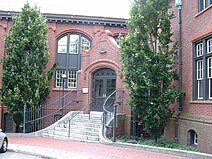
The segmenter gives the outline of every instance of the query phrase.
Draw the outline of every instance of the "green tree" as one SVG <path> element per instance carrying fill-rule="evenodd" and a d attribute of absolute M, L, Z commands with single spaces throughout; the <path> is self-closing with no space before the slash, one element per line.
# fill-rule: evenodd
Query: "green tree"
<path fill-rule="evenodd" d="M 24 103 L 29 107 L 33 107 L 35 108 L 45 100 L 49 93 L 50 89 L 50 82 L 49 80 L 52 75 L 52 68 L 48 72 L 45 68 L 47 64 L 49 57 L 48 47 L 47 42 L 47 28 L 46 19 L 41 15 L 40 10 L 36 7 L 30 7 L 29 3 L 26 3 L 23 8 L 19 16 L 13 17 L 13 23 L 11 28 L 6 38 L 6 54 L 3 59 L 2 88 L 2 100 L 5 105 L 8 106 L 9 112 L 12 115 L 13 119 L 17 126 L 21 125 L 23 122 L 23 115 Z"/>
<path fill-rule="evenodd" d="M 173 81 L 177 80 L 176 66 L 177 44 L 171 40 L 172 35 L 170 21 L 175 16 L 169 12 L 170 6 L 170 0 L 135 0 L 132 4 L 130 15 L 130 19 L 128 23 L 129 31 L 129 35 L 121 39 L 121 45 L 123 72 L 128 89 L 129 88 L 131 100 L 129 102 L 132 109 L 139 117 L 144 124 L 147 131 L 149 131 L 153 138 L 157 141 L 158 138 L 162 136 L 164 128 L 166 127 L 168 119 L 174 114 L 174 110 L 170 108 L 170 104 L 171 104 L 182 99 L 182 93 L 175 88 Z"/>

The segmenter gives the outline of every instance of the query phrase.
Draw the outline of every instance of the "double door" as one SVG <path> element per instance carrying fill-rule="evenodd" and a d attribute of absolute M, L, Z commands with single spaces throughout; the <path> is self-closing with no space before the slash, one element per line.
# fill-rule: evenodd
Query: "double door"
<path fill-rule="evenodd" d="M 115 91 L 116 87 L 116 78 L 115 73 L 113 70 L 109 69 L 100 69 L 95 75 L 94 73 L 93 80 L 93 110 L 98 111 L 103 111 L 103 105 L 106 99 L 111 93 Z M 106 106 L 108 109 L 112 109 L 112 104 L 114 103 L 115 99 L 115 95 L 111 96 L 113 97 L 110 97 L 106 104 Z"/>

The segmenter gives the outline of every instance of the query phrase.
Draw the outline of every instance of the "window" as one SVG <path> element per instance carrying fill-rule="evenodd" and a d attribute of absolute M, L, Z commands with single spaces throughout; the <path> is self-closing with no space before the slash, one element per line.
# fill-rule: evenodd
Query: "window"
<path fill-rule="evenodd" d="M 194 43 L 194 56 L 193 73 L 194 77 L 193 88 L 193 99 L 196 100 L 212 100 L 212 39 L 211 37 L 212 35 L 209 36 L 204 38 Z"/>
<path fill-rule="evenodd" d="M 78 47 L 79 43 L 79 35 L 70 35 L 69 49 L 69 53 L 72 54 L 78 54 L 79 52 L 79 48 L 78 50 L 79 46 Z"/>
<path fill-rule="evenodd" d="M 198 145 L 198 136 L 196 132 L 194 134 L 194 140 L 193 141 L 194 145 Z"/>
<path fill-rule="evenodd" d="M 68 88 L 76 88 L 77 86 L 77 72 L 81 67 L 81 52 L 83 51 L 87 51 L 90 49 L 91 45 L 91 40 L 85 36 L 79 33 L 67 33 L 58 39 L 57 44 L 56 64 L 57 64 L 56 68 L 55 79 L 55 86 L 56 88 L 61 87 L 63 86 L 62 75 L 65 74 L 67 75 L 66 85 L 64 85 Z"/>
<path fill-rule="evenodd" d="M 208 70 L 208 74 L 207 72 L 208 76 L 209 90 L 209 99 L 212 99 L 212 57 L 208 58 L 208 68 L 207 66 Z"/>
<path fill-rule="evenodd" d="M 58 42 L 58 53 L 67 53 L 67 36 L 65 36 L 61 38 Z"/>
<path fill-rule="evenodd" d="M 198 62 L 197 60 L 197 84 L 198 86 L 197 85 L 198 89 L 198 99 L 203 99 L 203 60 L 199 60 Z"/>
<path fill-rule="evenodd" d="M 212 0 L 200 0 L 198 1 L 199 5 L 199 12 L 205 9 L 212 4 Z"/>
<path fill-rule="evenodd" d="M 208 54 L 212 53 L 212 38 L 208 40 L 207 41 L 207 52 Z"/>
<path fill-rule="evenodd" d="M 196 51 L 197 49 L 196 53 L 197 52 L 196 56 L 198 57 L 203 55 L 203 51 L 202 47 L 203 49 L 203 44 L 201 43 L 196 45 Z"/>
<path fill-rule="evenodd" d="M 84 37 L 82 37 L 81 44 L 81 50 L 84 51 L 88 51 L 90 48 L 90 41 Z"/>
<path fill-rule="evenodd" d="M 193 130 L 189 130 L 190 140 L 190 144 L 189 145 L 193 146 L 197 146 L 198 144 L 198 134 Z"/>
<path fill-rule="evenodd" d="M 77 86 L 77 72 L 75 71 L 68 71 L 67 85 L 68 88 L 76 88 Z"/>
<path fill-rule="evenodd" d="M 79 54 L 80 52 L 81 51 L 88 51 L 90 49 L 91 45 L 91 43 L 89 39 L 84 36 L 83 36 L 79 34 L 69 34 L 63 37 L 58 40 L 58 53 L 65 53 L 69 52 L 71 54 Z M 80 47 L 81 50 L 79 50 Z M 68 46 L 69 43 L 69 48 Z M 80 44 L 79 42 L 80 40 Z M 70 51 L 67 51 L 68 50 Z"/>
<path fill-rule="evenodd" d="M 56 73 L 56 87 L 62 87 L 63 82 L 62 84 L 63 81 L 62 80 L 62 75 L 65 74 L 65 70 L 57 70 Z"/>
<path fill-rule="evenodd" d="M 62 75 L 65 74 L 68 74 L 67 78 L 64 82 L 68 82 L 66 83 L 64 83 L 65 87 L 70 88 L 76 88 L 77 86 L 77 71 L 69 71 L 66 73 L 66 71 L 64 70 L 57 70 L 56 73 L 56 87 L 58 88 L 63 87 L 63 83 Z"/>

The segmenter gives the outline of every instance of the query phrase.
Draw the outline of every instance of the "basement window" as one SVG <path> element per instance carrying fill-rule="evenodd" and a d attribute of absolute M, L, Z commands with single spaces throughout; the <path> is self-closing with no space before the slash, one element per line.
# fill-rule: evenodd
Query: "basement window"
<path fill-rule="evenodd" d="M 198 135 L 194 130 L 190 130 L 189 132 L 190 136 L 190 144 L 188 145 L 195 146 L 195 148 L 198 144 Z"/>

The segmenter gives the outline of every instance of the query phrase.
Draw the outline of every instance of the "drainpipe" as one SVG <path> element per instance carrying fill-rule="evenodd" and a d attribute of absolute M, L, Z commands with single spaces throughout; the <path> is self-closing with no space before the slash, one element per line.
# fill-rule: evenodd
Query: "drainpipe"
<path fill-rule="evenodd" d="M 179 73 L 179 90 L 182 91 L 182 64 L 183 66 L 182 57 L 182 25 L 181 10 L 182 4 L 181 0 L 175 0 L 175 3 L 178 10 L 178 41 L 179 45 L 178 52 L 178 57 Z M 177 144 L 178 142 L 178 138 L 179 134 L 178 136 L 179 124 L 179 117 L 182 111 L 182 101 L 180 101 L 178 107 L 178 112 L 176 117 L 175 128 L 175 139 L 174 139 Z"/>

